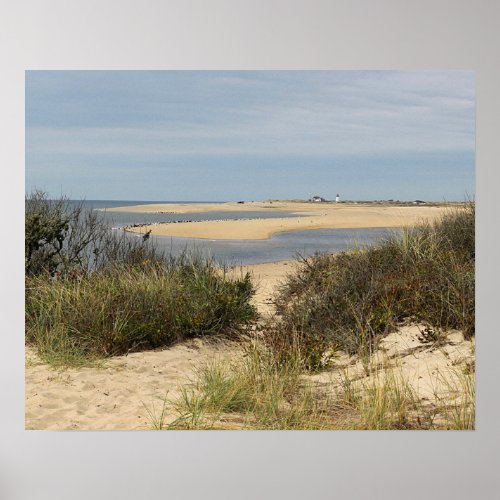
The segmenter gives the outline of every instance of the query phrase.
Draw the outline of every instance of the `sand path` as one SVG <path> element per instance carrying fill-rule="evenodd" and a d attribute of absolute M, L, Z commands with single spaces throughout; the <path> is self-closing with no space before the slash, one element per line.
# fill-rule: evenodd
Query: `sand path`
<path fill-rule="evenodd" d="M 214 358 L 228 356 L 232 358 L 241 351 L 241 345 L 234 342 L 196 339 L 164 350 L 140 352 L 113 358 L 107 361 L 102 368 L 71 368 L 64 370 L 56 370 L 41 362 L 32 349 L 26 348 L 25 400 L 25 428 L 30 429 L 149 429 L 151 424 L 149 412 L 160 413 L 162 408 L 162 399 L 168 394 L 169 399 L 175 397 L 180 384 L 188 382 L 195 374 L 196 368 Z M 253 301 L 263 315 L 271 313 L 270 296 L 275 286 L 293 268 L 293 262 L 278 262 L 243 267 L 243 272 L 250 271 L 259 286 Z"/>

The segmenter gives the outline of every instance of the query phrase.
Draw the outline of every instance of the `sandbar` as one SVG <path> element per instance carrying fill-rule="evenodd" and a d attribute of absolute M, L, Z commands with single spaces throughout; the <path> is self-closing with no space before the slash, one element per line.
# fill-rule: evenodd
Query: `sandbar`
<path fill-rule="evenodd" d="M 152 235 L 220 240 L 264 240 L 279 232 L 342 228 L 388 228 L 408 226 L 427 220 L 431 221 L 440 218 L 449 207 L 433 205 L 425 206 L 418 205 L 412 206 L 360 204 L 306 203 L 282 202 L 257 202 L 245 204 L 229 203 L 223 204 L 161 205 L 156 206 L 157 210 L 153 210 L 151 205 L 128 207 L 129 211 L 145 213 L 146 206 L 149 212 L 161 212 L 160 208 L 164 206 L 165 212 L 184 213 L 205 213 L 211 211 L 267 211 L 272 210 L 293 212 L 297 217 L 264 218 L 237 220 L 200 221 L 152 224 L 126 229 L 133 232 L 144 233 L 150 230 Z"/>

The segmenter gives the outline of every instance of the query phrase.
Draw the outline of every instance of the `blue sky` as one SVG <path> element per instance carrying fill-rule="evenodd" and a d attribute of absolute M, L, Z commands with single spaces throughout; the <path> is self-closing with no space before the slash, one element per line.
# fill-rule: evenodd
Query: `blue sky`
<path fill-rule="evenodd" d="M 306 198 L 317 194 L 331 199 L 338 192 L 343 199 L 458 200 L 474 196 L 475 104 L 474 74 L 465 71 L 38 71 L 27 71 L 26 76 L 26 189 L 42 188 L 54 196 L 65 194 L 73 198 L 131 200 L 204 200 L 208 201 Z"/>

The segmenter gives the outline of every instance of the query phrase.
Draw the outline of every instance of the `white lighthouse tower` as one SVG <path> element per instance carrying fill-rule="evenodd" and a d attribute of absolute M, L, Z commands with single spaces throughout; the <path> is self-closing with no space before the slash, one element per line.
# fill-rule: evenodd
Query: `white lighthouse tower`
<path fill-rule="evenodd" d="M 335 200 L 336 203 L 339 203 L 340 202 L 340 198 L 339 194 L 337 194 Z"/>

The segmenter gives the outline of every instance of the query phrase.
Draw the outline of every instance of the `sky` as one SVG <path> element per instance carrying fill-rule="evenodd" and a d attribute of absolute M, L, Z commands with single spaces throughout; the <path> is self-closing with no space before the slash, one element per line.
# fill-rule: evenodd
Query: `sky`
<path fill-rule="evenodd" d="M 345 200 L 374 200 L 378 199 L 460 201 L 475 195 L 475 90 L 474 73 L 469 71 L 26 71 L 26 190 L 43 189 L 53 196 L 66 195 L 73 199 L 184 201 L 214 201 L 284 199 L 305 199 L 317 194 L 331 200 L 338 194 Z"/>

